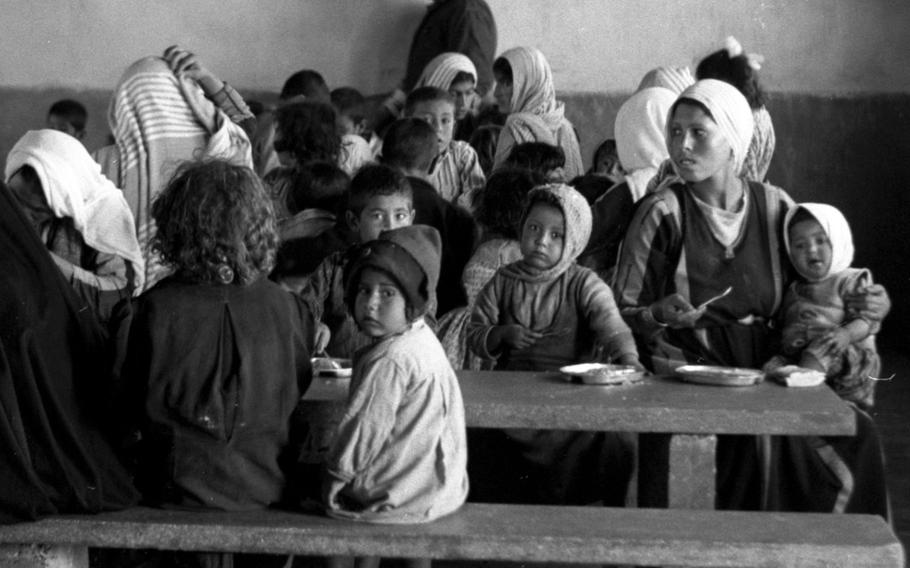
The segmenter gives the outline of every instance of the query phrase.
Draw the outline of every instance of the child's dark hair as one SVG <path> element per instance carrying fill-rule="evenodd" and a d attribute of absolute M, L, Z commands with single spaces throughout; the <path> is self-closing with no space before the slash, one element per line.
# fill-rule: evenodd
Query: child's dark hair
<path fill-rule="evenodd" d="M 152 216 L 158 229 L 152 240 L 153 250 L 160 254 L 163 262 L 173 267 L 179 277 L 202 283 L 233 283 L 247 285 L 268 274 L 273 267 L 278 240 L 275 217 L 270 198 L 261 181 L 251 169 L 221 160 L 188 162 L 179 168 L 174 177 L 152 205 Z"/>
<path fill-rule="evenodd" d="M 378 164 L 370 164 L 362 167 L 352 179 L 347 209 L 358 217 L 369 200 L 373 197 L 400 194 L 412 200 L 412 190 L 410 184 L 402 173 L 386 165 Z"/>
<path fill-rule="evenodd" d="M 502 128 L 500 125 L 489 124 L 477 127 L 472 134 L 469 143 L 478 155 L 478 160 L 485 175 L 489 176 L 492 171 L 495 158 L 496 149 Z"/>
<path fill-rule="evenodd" d="M 470 73 L 466 71 L 459 71 L 455 76 L 450 83 L 449 88 L 453 85 L 460 83 L 467 82 L 476 83 L 475 77 Z"/>
<path fill-rule="evenodd" d="M 389 126 L 383 139 L 382 163 L 395 168 L 416 169 L 423 172 L 428 172 L 432 163 L 438 152 L 436 131 L 425 121 L 415 118 L 404 118 L 396 121 Z"/>
<path fill-rule="evenodd" d="M 508 60 L 503 57 L 499 57 L 494 61 L 493 68 L 493 73 L 501 78 L 501 82 L 509 84 L 512 84 L 514 80 L 512 68 Z"/>
<path fill-rule="evenodd" d="M 790 229 L 798 223 L 806 221 L 813 221 L 817 223 L 818 219 L 809 211 L 802 207 L 797 206 L 797 209 L 794 213 L 787 226 L 785 230 L 789 231 Z"/>
<path fill-rule="evenodd" d="M 350 87 L 340 87 L 331 91 L 331 102 L 338 114 L 349 117 L 354 124 L 362 124 L 366 118 L 366 99 L 357 89 Z"/>
<path fill-rule="evenodd" d="M 280 100 L 287 100 L 297 96 L 303 95 L 309 99 L 313 99 L 328 103 L 329 95 L 329 89 L 322 75 L 314 70 L 306 69 L 297 72 L 290 76 L 285 82 L 279 96 Z"/>
<path fill-rule="evenodd" d="M 736 87 L 745 97 L 753 110 L 760 108 L 766 103 L 766 96 L 758 81 L 758 72 L 750 65 L 748 57 L 742 54 L 731 58 L 726 49 L 720 49 L 701 60 L 696 69 L 696 79 L 717 79 L 728 83 Z"/>
<path fill-rule="evenodd" d="M 282 137 L 274 143 L 276 152 L 287 151 L 293 154 L 299 167 L 311 161 L 336 161 L 340 147 L 340 139 L 337 133 L 335 119 L 335 112 L 331 105 L 315 101 L 305 101 L 281 106 L 276 112 L 276 128 Z"/>
<path fill-rule="evenodd" d="M 70 99 L 62 99 L 52 104 L 48 111 L 48 116 L 53 115 L 62 117 L 78 132 L 84 131 L 86 126 L 88 114 L 86 108 L 80 102 Z"/>
<path fill-rule="evenodd" d="M 287 196 L 287 206 L 290 214 L 294 215 L 306 209 L 320 209 L 336 214 L 341 213 L 346 202 L 351 180 L 347 174 L 333 163 L 329 162 L 312 162 L 292 172 L 293 180 Z"/>
<path fill-rule="evenodd" d="M 519 168 L 524 168 L 544 175 L 557 168 L 565 167 L 565 152 L 561 147 L 539 142 L 527 142 L 516 145 L 511 151 L 505 161 L 506 165 Z"/>
<path fill-rule="evenodd" d="M 598 146 L 593 155 L 592 164 L 592 170 L 603 158 L 610 157 L 618 161 L 618 149 L 615 139 L 610 138 L 605 140 Z"/>
<path fill-rule="evenodd" d="M 455 101 L 451 94 L 446 90 L 430 86 L 425 86 L 413 90 L 407 97 L 404 109 L 405 116 L 412 116 L 415 106 L 422 103 L 441 101 L 450 103 L 454 109 Z"/>
<path fill-rule="evenodd" d="M 483 191 L 474 193 L 474 214 L 476 219 L 488 234 L 494 234 L 507 238 L 518 239 L 522 217 L 526 209 L 528 193 L 535 187 L 545 182 L 543 177 L 529 170 L 513 168 L 499 169 L 490 176 Z"/>

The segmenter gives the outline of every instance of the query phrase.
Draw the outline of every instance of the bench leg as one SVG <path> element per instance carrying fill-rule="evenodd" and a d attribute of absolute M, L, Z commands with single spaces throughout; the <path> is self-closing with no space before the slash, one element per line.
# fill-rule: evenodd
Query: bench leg
<path fill-rule="evenodd" d="M 638 491 L 640 507 L 682 508 L 689 509 L 715 509 L 716 457 L 716 435 L 656 434 L 641 434 L 639 440 L 639 484 Z"/>
<path fill-rule="evenodd" d="M 8 568 L 88 568 L 88 549 L 83 547 L 49 546 L 33 544 L 29 545 L 0 545 L 0 566 Z"/>

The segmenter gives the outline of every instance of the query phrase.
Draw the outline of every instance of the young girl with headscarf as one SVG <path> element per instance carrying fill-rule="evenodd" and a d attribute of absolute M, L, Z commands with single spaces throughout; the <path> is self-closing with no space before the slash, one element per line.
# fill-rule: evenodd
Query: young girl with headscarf
<path fill-rule="evenodd" d="M 144 280 L 144 262 L 137 239 L 134 218 L 121 191 L 102 174 L 100 168 L 77 139 L 56 130 L 39 130 L 26 133 L 16 144 L 8 156 L 5 168 L 5 178 L 13 195 L 22 207 L 55 263 L 81 299 L 92 308 L 95 315 L 102 323 L 106 323 L 115 304 L 123 298 L 129 298 L 135 290 L 141 290 Z"/>
<path fill-rule="evenodd" d="M 538 49 L 527 47 L 517 47 L 504 52 L 494 63 L 493 69 L 496 82 L 494 93 L 500 111 L 508 115 L 498 141 L 494 165 L 494 170 L 505 162 L 513 146 L 525 142 L 541 142 L 561 147 L 566 155 L 565 179 L 572 179 L 584 173 L 578 139 L 573 126 L 565 116 L 563 103 L 557 101 L 551 69 L 543 54 Z"/>
<path fill-rule="evenodd" d="M 846 308 L 845 295 L 862 291 L 873 282 L 869 269 L 851 268 L 854 250 L 850 228 L 842 213 L 830 204 L 804 203 L 788 211 L 785 221 L 784 241 L 792 263 L 800 278 L 791 283 L 785 294 L 781 311 L 783 322 L 781 353 L 770 360 L 763 368 L 771 372 L 783 365 L 793 364 L 825 373 L 827 383 L 843 398 L 869 410 L 873 404 L 875 383 L 871 378 L 879 375 L 880 361 L 875 345 L 875 334 L 880 328 L 880 322 L 869 320 Z"/>
<path fill-rule="evenodd" d="M 592 271 L 574 262 L 586 245 L 591 231 L 591 211 L 584 197 L 568 185 L 554 184 L 536 187 L 529 195 L 522 222 L 519 243 L 522 259 L 500 268 L 478 296 L 468 326 L 468 345 L 478 356 L 495 361 L 496 370 L 554 371 L 567 364 L 592 360 L 600 347 L 606 360 L 639 367 L 637 350 L 630 331 L 621 317 L 609 287 Z M 479 432 L 473 456 L 475 498 L 558 504 L 582 504 L 600 501 L 613 506 L 623 506 L 631 467 L 632 448 L 619 434 L 529 430 Z"/>
<path fill-rule="evenodd" d="M 233 120 L 243 120 L 245 105 L 233 91 L 221 91 L 218 105 L 209 99 L 193 75 L 177 64 L 185 59 L 180 51 L 169 50 L 166 54 L 170 58 L 146 57 L 129 66 L 115 89 L 108 113 L 108 119 L 116 144 L 97 151 L 96 157 L 105 175 L 121 188 L 136 221 L 139 244 L 145 260 L 144 289 L 149 288 L 169 273 L 151 247 L 156 225 L 151 216 L 151 205 L 182 162 L 204 158 L 222 158 L 236 164 L 252 167 L 251 148 L 245 130 Z M 228 114 L 219 107 L 236 109 Z M 171 62 L 175 63 L 177 71 L 173 70 Z"/>
<path fill-rule="evenodd" d="M 476 115 L 480 108 L 481 98 L 476 94 L 477 70 L 471 59 L 461 53 L 447 52 L 434 57 L 427 65 L 418 79 L 413 90 L 426 86 L 435 87 L 449 92 L 455 100 L 455 125 L 453 139 L 464 141 L 468 141 L 476 127 Z"/>

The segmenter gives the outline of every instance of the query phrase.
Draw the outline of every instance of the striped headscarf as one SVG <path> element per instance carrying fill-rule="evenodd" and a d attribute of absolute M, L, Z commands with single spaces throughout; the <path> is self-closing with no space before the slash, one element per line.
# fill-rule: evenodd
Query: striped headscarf
<path fill-rule="evenodd" d="M 116 156 L 102 160 L 108 178 L 121 188 L 136 220 L 139 244 L 146 260 L 145 287 L 149 288 L 169 272 L 150 248 L 156 229 L 151 214 L 151 205 L 154 199 L 165 187 L 181 163 L 202 158 L 222 158 L 237 164 L 252 167 L 250 143 L 244 131 L 207 99 L 195 81 L 174 75 L 164 60 L 158 57 L 146 57 L 132 64 L 120 79 L 109 108 L 108 121 L 116 142 Z"/>
<path fill-rule="evenodd" d="M 469 73 L 477 84 L 477 70 L 471 59 L 461 53 L 451 52 L 445 52 L 436 56 L 426 65 L 416 83 L 414 89 L 426 86 L 435 87 L 449 92 L 453 80 L 460 72 Z"/>
<path fill-rule="evenodd" d="M 121 191 L 101 173 L 101 168 L 88 153 L 82 143 L 69 135 L 55 130 L 45 129 L 27 132 L 15 145 L 7 157 L 4 175 L 7 181 L 24 166 L 30 166 L 37 173 L 46 200 L 55 217 L 72 219 L 73 225 L 80 234 L 86 245 L 97 251 L 122 257 L 133 265 L 136 292 L 142 289 L 144 274 L 144 261 L 137 239 L 134 219 Z"/>
<path fill-rule="evenodd" d="M 688 99 L 698 102 L 708 109 L 723 136 L 732 147 L 735 170 L 738 174 L 741 170 L 753 136 L 754 122 L 752 111 L 745 97 L 733 86 L 723 81 L 712 79 L 705 79 L 696 82 L 680 94 L 677 103 L 681 99 Z M 667 126 L 667 140 L 669 141 L 670 118 L 668 115 Z"/>

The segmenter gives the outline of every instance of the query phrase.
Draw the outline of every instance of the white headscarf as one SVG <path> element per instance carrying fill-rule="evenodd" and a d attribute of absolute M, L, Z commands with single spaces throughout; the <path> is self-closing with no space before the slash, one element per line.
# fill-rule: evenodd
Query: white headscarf
<path fill-rule="evenodd" d="M 666 139 L 666 122 L 671 108 L 677 97 L 671 90 L 660 87 L 651 87 L 639 91 L 631 96 L 620 108 L 617 114 L 614 130 L 619 160 L 625 173 L 625 178 L 635 201 L 645 195 L 648 182 L 653 178 L 662 162 L 669 157 Z"/>
<path fill-rule="evenodd" d="M 688 67 L 658 67 L 646 73 L 638 86 L 637 91 L 654 87 L 662 87 L 671 90 L 676 96 L 696 81 Z"/>
<path fill-rule="evenodd" d="M 74 226 L 88 246 L 100 252 L 118 255 L 132 264 L 137 292 L 142 289 L 144 274 L 144 262 L 136 235 L 135 221 L 122 192 L 102 174 L 100 165 L 94 161 L 80 142 L 68 134 L 48 129 L 27 132 L 15 145 L 7 157 L 4 175 L 7 181 L 24 166 L 30 166 L 38 175 L 47 203 L 56 218 L 71 218 Z"/>
<path fill-rule="evenodd" d="M 551 68 L 543 54 L 534 47 L 517 47 L 506 51 L 500 57 L 508 62 L 512 71 L 512 93 L 510 113 L 503 128 L 509 135 L 501 140 L 510 138 L 516 145 L 525 142 L 541 142 L 561 147 L 566 157 L 564 169 L 567 179 L 584 174 L 583 162 L 577 137 L 571 123 L 565 118 L 564 105 L 557 101 Z M 494 168 L 502 164 L 507 157 L 509 148 L 501 143 L 497 147 Z"/>
<path fill-rule="evenodd" d="M 678 99 L 691 99 L 701 104 L 708 110 L 723 136 L 732 147 L 735 168 L 735 172 L 740 172 L 751 143 L 754 127 L 754 120 L 752 111 L 747 101 L 740 91 L 728 83 L 714 79 L 705 79 L 696 82 L 681 93 Z M 670 117 L 668 115 L 667 126 L 667 139 L 669 140 Z"/>
<path fill-rule="evenodd" d="M 477 84 L 477 73 L 475 65 L 470 58 L 460 53 L 452 52 L 445 52 L 436 56 L 426 65 L 416 83 L 414 89 L 426 86 L 439 88 L 448 91 L 455 77 L 462 72 L 470 74 Z"/>
<path fill-rule="evenodd" d="M 789 256 L 791 249 L 791 244 L 789 238 L 790 223 L 798 210 L 803 209 L 815 218 L 826 233 L 831 244 L 832 250 L 831 264 L 828 273 L 822 278 L 814 279 L 800 272 L 803 277 L 810 281 L 821 280 L 838 273 L 850 267 L 852 263 L 854 254 L 854 247 L 852 239 L 852 232 L 846 219 L 838 209 L 830 205 L 817 203 L 803 203 L 789 209 L 785 217 L 784 243 Z"/>

